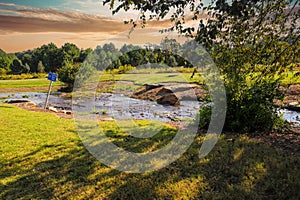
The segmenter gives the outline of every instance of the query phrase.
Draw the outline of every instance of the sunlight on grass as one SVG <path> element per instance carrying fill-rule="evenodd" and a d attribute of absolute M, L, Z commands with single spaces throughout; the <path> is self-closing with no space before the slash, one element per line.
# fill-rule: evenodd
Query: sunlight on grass
<path fill-rule="evenodd" d="M 202 76 L 198 74 L 191 78 L 192 73 L 181 73 L 175 72 L 171 73 L 167 72 L 169 73 L 135 73 L 115 74 L 102 74 L 99 79 L 99 82 L 110 81 L 131 81 L 135 84 L 140 85 L 142 85 L 146 83 L 148 84 L 161 83 L 166 83 L 171 82 L 175 83 L 190 82 L 190 83 L 195 82 L 202 84 L 203 82 L 203 78 Z"/>
<path fill-rule="evenodd" d="M 156 121 L 144 120 L 137 120 L 133 121 L 129 120 L 121 120 L 116 122 L 100 122 L 100 126 L 105 134 L 109 137 L 111 142 L 112 142 L 118 146 L 123 148 L 129 151 L 136 152 L 150 152 L 158 149 L 164 146 L 173 138 L 177 131 L 173 128 L 161 122 Z M 150 137 L 141 137 L 145 134 Z"/>
<path fill-rule="evenodd" d="M 299 199 L 300 178 L 299 157 L 294 156 L 244 135 L 230 135 L 223 134 L 210 154 L 203 159 L 199 160 L 198 154 L 205 135 L 199 135 L 189 149 L 180 159 L 157 171 L 140 174 L 129 174 L 112 169 L 102 164 L 89 154 L 82 144 L 77 134 L 73 120 L 63 119 L 49 113 L 40 113 L 22 110 L 6 104 L 0 104 L 0 164 L 0 199 L 7 199 L 155 199 Z M 148 152 L 160 148 L 176 135 L 176 129 L 166 126 L 155 135 L 149 138 L 136 138 L 126 134 L 119 128 L 115 122 L 100 122 L 101 126 L 114 143 L 123 148 L 138 152 L 144 151 Z M 159 122 L 143 121 L 135 121 L 137 127 L 145 128 L 155 126 L 160 127 Z M 133 127 L 127 126 L 124 121 L 124 126 L 128 131 Z"/>
<path fill-rule="evenodd" d="M 0 88 L 19 88 L 36 87 L 44 87 L 49 86 L 50 81 L 45 78 L 41 79 L 34 79 L 16 80 L 0 80 Z M 57 82 L 53 82 L 53 86 L 62 86 L 63 84 L 62 82 L 58 81 Z"/>

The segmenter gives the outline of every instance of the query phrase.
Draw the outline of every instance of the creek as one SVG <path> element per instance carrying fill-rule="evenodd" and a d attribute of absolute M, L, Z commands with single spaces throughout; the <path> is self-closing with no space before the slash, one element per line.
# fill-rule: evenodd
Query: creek
<path fill-rule="evenodd" d="M 117 119 L 144 119 L 157 120 L 165 122 L 177 121 L 184 119 L 194 119 L 197 113 L 196 110 L 205 105 L 203 102 L 191 101 L 180 101 L 180 106 L 177 107 L 168 105 L 162 105 L 155 102 L 154 101 L 142 100 L 131 98 L 122 94 L 102 93 L 95 98 L 95 110 L 101 115 L 103 115 Z M 34 102 L 37 107 L 43 107 L 46 99 L 47 94 L 39 92 L 11 92 L 7 93 L 0 93 L 0 98 L 3 101 L 15 99 L 27 99 Z M 48 105 L 60 109 L 67 110 L 71 110 L 72 106 L 72 99 L 62 97 L 60 92 L 55 93 L 51 93 Z M 300 126 L 300 112 L 284 109 L 279 109 L 278 112 L 286 121 L 293 123 L 294 126 Z"/>

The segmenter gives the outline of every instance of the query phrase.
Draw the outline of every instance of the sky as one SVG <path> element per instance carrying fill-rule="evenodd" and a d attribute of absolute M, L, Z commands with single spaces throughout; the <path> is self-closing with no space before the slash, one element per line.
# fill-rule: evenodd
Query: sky
<path fill-rule="evenodd" d="M 120 38 L 128 38 L 128 34 L 132 26 L 123 24 L 123 20 L 134 19 L 138 19 L 139 12 L 130 10 L 127 12 L 122 11 L 113 16 L 107 4 L 103 6 L 103 0 L 0 0 L 0 48 L 9 53 L 14 52 L 18 52 L 36 48 L 40 46 L 51 42 L 55 43 L 59 47 L 68 42 L 74 43 L 81 48 L 94 48 L 116 37 L 120 40 Z M 171 25 L 169 21 L 165 20 L 158 22 L 149 22 L 146 29 L 136 29 L 130 38 L 132 43 L 136 44 L 138 43 L 142 44 L 160 41 L 164 36 L 158 34 L 158 31 Z M 188 26 L 197 26 L 197 22 L 191 20 L 187 16 L 186 21 Z M 212 0 L 203 0 L 205 4 Z M 205 18 L 208 17 L 204 15 L 201 17 Z"/>
<path fill-rule="evenodd" d="M 131 26 L 123 23 L 124 20 L 132 19 L 137 19 L 139 15 L 138 11 L 120 12 L 113 16 L 108 6 L 102 6 L 102 0 L 13 0 L 0 0 L 0 48 L 9 53 L 14 52 L 18 52 L 36 48 L 40 46 L 51 42 L 55 43 L 59 47 L 68 42 L 74 43 L 81 48 L 94 48 L 98 45 L 114 37 L 120 37 L 116 35 L 122 34 L 128 36 Z M 131 43 L 144 43 L 151 42 L 155 38 L 161 40 L 163 37 L 157 34 L 158 30 L 170 26 L 170 21 L 161 21 L 159 22 L 150 22 L 145 30 L 135 29 L 135 40 Z"/>
<path fill-rule="evenodd" d="M 0 48 L 7 52 L 17 52 L 35 48 L 47 43 L 54 42 L 58 47 L 67 42 L 73 42 L 81 48 L 95 47 L 101 42 L 115 35 L 130 29 L 128 25 L 123 24 L 124 19 L 130 18 L 137 14 L 136 12 L 124 13 L 124 12 L 112 17 L 111 12 L 107 6 L 103 6 L 101 0 L 52 0 L 48 1 L 42 0 L 9 0 L 11 1 L 2 0 L 0 3 Z"/>

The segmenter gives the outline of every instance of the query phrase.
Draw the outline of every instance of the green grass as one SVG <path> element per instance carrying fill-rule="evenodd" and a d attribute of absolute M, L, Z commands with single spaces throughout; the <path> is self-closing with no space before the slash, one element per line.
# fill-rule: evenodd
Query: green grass
<path fill-rule="evenodd" d="M 49 86 L 50 82 L 50 81 L 45 78 L 41 79 L 33 79 L 15 80 L 0 80 L 0 88 L 27 88 L 40 87 L 44 87 Z M 58 81 L 53 83 L 53 86 L 59 86 L 63 85 L 62 82 L 61 82 Z"/>
<path fill-rule="evenodd" d="M 180 159 L 168 166 L 155 172 L 140 174 L 130 174 L 111 169 L 100 163 L 86 151 L 77 134 L 72 120 L 62 119 L 52 114 L 26 111 L 4 104 L 0 104 L 0 199 L 299 199 L 300 177 L 300 158 L 286 153 L 267 144 L 261 143 L 244 135 L 222 135 L 211 153 L 203 159 L 199 160 L 198 155 L 199 148 L 204 136 L 198 136 L 190 148 Z M 146 152 L 161 147 L 173 137 L 176 131 L 173 127 L 164 126 L 159 133 L 149 139 L 137 139 L 125 134 L 125 131 L 135 130 L 124 122 L 122 131 L 114 122 L 100 122 L 101 126 L 114 143 L 122 147 L 138 152 Z M 153 128 L 162 126 L 158 122 L 138 121 L 136 125 L 146 131 L 149 124 Z"/>
<path fill-rule="evenodd" d="M 170 82 L 177 83 L 187 82 L 192 83 L 204 84 L 204 81 L 202 76 L 198 74 L 196 74 L 192 79 L 191 77 L 192 73 L 174 73 L 176 72 L 171 73 L 167 72 L 169 73 L 135 73 L 117 74 L 111 75 L 113 74 L 105 74 L 101 75 L 100 79 L 100 83 L 102 81 L 121 81 L 119 80 L 127 81 L 131 81 L 135 84 L 140 85 L 147 83 L 149 84 L 160 83 L 166 83 Z M 300 76 L 293 76 L 298 72 L 296 71 L 292 72 L 288 72 L 284 74 L 283 75 L 281 82 L 283 85 L 290 84 L 299 84 L 300 82 Z M 251 77 L 248 78 L 249 83 L 251 81 Z"/>
<path fill-rule="evenodd" d="M 166 83 L 170 82 L 177 83 L 183 83 L 187 82 L 191 83 L 194 82 L 199 83 L 203 83 L 203 78 L 197 74 L 191 80 L 191 73 L 138 73 L 140 74 L 132 73 L 128 73 L 124 74 L 114 74 L 116 75 L 108 74 L 102 74 L 99 81 L 101 82 L 106 81 L 131 81 L 135 84 L 141 85 L 146 83 L 150 84 L 159 83 Z"/>

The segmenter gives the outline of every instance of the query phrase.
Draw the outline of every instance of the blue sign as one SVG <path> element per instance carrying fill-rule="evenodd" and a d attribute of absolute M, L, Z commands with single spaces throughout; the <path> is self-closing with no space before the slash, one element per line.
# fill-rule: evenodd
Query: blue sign
<path fill-rule="evenodd" d="M 48 74 L 48 80 L 55 82 L 57 78 L 57 75 L 51 72 Z"/>

